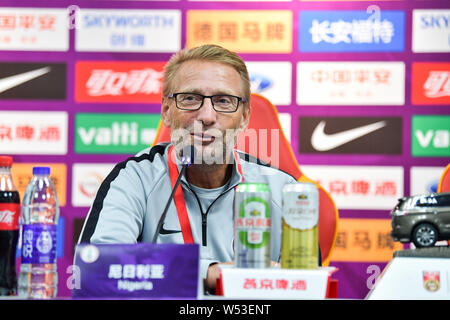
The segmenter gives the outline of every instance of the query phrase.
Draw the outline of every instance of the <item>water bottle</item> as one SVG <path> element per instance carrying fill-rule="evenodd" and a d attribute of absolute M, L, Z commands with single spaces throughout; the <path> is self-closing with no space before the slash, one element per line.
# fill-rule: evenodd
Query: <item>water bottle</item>
<path fill-rule="evenodd" d="M 33 177 L 26 190 L 22 203 L 22 218 L 23 222 L 22 237 L 22 254 L 19 278 L 18 283 L 18 293 L 19 297 L 39 299 L 56 298 L 57 290 L 56 247 L 57 229 L 57 225 L 59 217 L 59 204 L 55 188 L 49 177 L 50 173 L 50 167 L 33 167 Z"/>
<path fill-rule="evenodd" d="M 12 178 L 11 173 L 11 168 L 13 161 L 12 157 L 6 156 L 0 156 L 0 296 L 10 296 L 16 294 L 17 286 L 16 263 L 16 251 L 19 233 L 20 201 L 20 197 Z"/>

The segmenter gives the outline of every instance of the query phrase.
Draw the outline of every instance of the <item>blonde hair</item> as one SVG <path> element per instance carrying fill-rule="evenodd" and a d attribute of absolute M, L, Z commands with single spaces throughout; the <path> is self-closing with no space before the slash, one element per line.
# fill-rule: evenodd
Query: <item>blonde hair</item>
<path fill-rule="evenodd" d="M 165 97 L 172 93 L 174 80 L 178 70 L 182 63 L 192 60 L 202 60 L 222 63 L 233 67 L 239 74 L 242 82 L 244 98 L 249 102 L 250 100 L 250 81 L 248 72 L 245 63 L 237 54 L 217 45 L 208 44 L 190 49 L 184 49 L 174 54 L 170 59 L 164 68 L 163 95 Z"/>

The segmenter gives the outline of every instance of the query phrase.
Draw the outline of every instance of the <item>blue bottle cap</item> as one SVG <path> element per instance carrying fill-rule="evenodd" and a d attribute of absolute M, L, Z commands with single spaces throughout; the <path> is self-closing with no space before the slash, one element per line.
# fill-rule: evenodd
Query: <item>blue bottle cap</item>
<path fill-rule="evenodd" d="M 50 173 L 50 167 L 33 167 L 33 175 L 49 175 Z"/>

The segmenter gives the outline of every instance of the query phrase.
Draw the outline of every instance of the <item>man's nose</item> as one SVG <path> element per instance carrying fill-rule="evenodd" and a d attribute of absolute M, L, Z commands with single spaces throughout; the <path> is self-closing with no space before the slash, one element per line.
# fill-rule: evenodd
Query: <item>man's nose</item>
<path fill-rule="evenodd" d="M 205 98 L 202 106 L 198 111 L 197 120 L 203 122 L 203 124 L 207 126 L 216 122 L 217 118 L 217 112 L 214 110 L 211 99 L 207 98 Z"/>

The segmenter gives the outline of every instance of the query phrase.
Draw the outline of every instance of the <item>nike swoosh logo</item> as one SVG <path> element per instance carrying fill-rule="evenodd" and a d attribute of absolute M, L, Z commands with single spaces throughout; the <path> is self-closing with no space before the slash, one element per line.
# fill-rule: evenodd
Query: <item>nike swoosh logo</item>
<path fill-rule="evenodd" d="M 43 75 L 49 72 L 50 72 L 51 68 L 49 67 L 45 67 L 38 69 L 34 70 L 23 73 L 0 79 L 0 93 L 20 85 Z"/>
<path fill-rule="evenodd" d="M 386 126 L 386 121 L 381 121 L 371 124 L 337 133 L 331 134 L 326 134 L 324 131 L 326 125 L 326 121 L 321 121 L 316 127 L 313 132 L 311 139 L 311 143 L 314 149 L 321 151 L 328 151 L 336 148 L 356 139 L 366 135 L 379 129 Z"/>
<path fill-rule="evenodd" d="M 164 229 L 164 223 L 161 227 L 160 231 L 159 233 L 163 235 L 170 234 L 172 234 L 181 232 L 181 230 L 168 230 Z"/>

